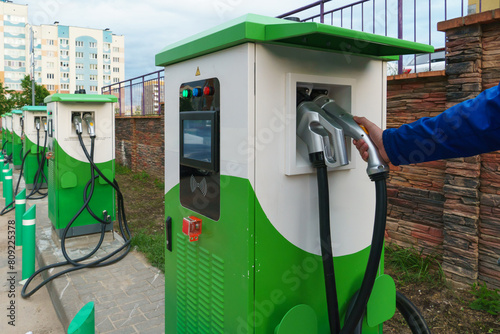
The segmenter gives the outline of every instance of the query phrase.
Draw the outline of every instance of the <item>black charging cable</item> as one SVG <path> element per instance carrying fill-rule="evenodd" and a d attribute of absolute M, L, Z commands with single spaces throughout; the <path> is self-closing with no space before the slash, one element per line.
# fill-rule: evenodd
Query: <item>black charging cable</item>
<path fill-rule="evenodd" d="M 324 159 L 323 152 L 309 154 L 310 161 L 317 170 L 318 197 L 319 207 L 319 219 L 320 241 L 321 255 L 323 267 L 328 315 L 330 330 L 330 334 L 336 334 L 340 333 L 340 319 L 336 283 L 331 239 L 330 222 L 330 206 L 328 180 L 327 169 Z"/>
<path fill-rule="evenodd" d="M 85 268 L 96 267 L 101 267 L 113 264 L 124 258 L 130 252 L 131 233 L 128 226 L 125 213 L 123 197 L 116 180 L 112 182 L 104 176 L 93 160 L 94 142 L 96 137 L 91 137 L 91 153 L 89 154 L 86 148 L 80 133 L 77 132 L 80 144 L 90 164 L 91 172 L 91 177 L 85 187 L 83 195 L 84 203 L 67 225 L 63 232 L 61 240 L 61 248 L 65 261 L 45 266 L 37 270 L 33 275 L 29 277 L 22 289 L 21 294 L 23 298 L 29 297 L 50 281 L 58 277 L 67 273 Z M 69 230 L 71 226 L 78 217 L 85 209 L 90 210 L 89 204 L 93 194 L 95 186 L 95 180 L 100 177 L 116 190 L 117 198 L 117 218 L 121 234 L 124 239 L 125 243 L 114 251 L 103 257 L 94 261 L 86 263 L 79 263 L 88 259 L 95 254 L 102 244 L 105 234 L 105 223 L 101 227 L 101 236 L 95 248 L 89 253 L 77 259 L 71 259 L 66 250 L 65 241 Z M 32 290 L 26 293 L 26 290 L 31 281 L 39 274 L 49 269 L 71 264 L 73 267 L 63 270 L 53 275 L 48 277 Z M 109 218 L 106 218 L 106 224 L 110 223 Z"/>

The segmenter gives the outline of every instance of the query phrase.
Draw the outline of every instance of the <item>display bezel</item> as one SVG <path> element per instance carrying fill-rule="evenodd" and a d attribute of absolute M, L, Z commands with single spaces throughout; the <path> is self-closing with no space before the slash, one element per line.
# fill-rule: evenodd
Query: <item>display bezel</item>
<path fill-rule="evenodd" d="M 180 164 L 199 169 L 214 172 L 219 172 L 219 153 L 217 149 L 218 148 L 219 136 L 218 115 L 217 111 L 185 111 L 180 113 L 180 129 L 179 127 L 180 135 Z M 203 161 L 184 157 L 184 120 L 211 120 L 211 126 L 210 132 L 211 138 L 210 151 L 211 162 Z"/>

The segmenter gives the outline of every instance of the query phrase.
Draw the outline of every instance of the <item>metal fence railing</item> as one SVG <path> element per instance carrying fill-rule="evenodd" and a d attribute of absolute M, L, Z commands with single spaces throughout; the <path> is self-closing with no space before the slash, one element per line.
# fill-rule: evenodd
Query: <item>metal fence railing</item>
<path fill-rule="evenodd" d="M 327 8 L 332 4 L 331 0 L 321 0 L 277 16 L 278 18 L 295 17 L 299 16 L 299 20 L 303 22 L 318 22 L 351 29 L 433 45 L 439 53 L 433 56 L 429 54 L 425 56 L 415 55 L 400 56 L 399 61 L 388 63 L 388 74 L 395 74 L 443 69 L 445 65 L 444 55 L 445 33 L 437 31 L 437 22 L 466 15 L 473 12 L 482 11 L 482 0 L 362 0 L 339 6 L 340 1 L 335 1 L 336 7 L 331 9 Z"/>
<path fill-rule="evenodd" d="M 144 116 L 159 115 L 163 113 L 164 103 L 164 70 L 157 71 L 110 85 L 102 87 L 101 93 L 114 95 L 118 98 L 118 102 L 114 105 L 115 115 L 120 116 Z"/>

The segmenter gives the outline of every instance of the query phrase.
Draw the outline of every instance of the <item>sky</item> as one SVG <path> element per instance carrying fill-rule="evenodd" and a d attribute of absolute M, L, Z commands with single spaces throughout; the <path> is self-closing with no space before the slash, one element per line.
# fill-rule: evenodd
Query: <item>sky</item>
<path fill-rule="evenodd" d="M 180 1 L 164 0 L 14 0 L 14 4 L 28 4 L 28 21 L 32 25 L 53 24 L 56 20 L 62 25 L 101 29 L 109 28 L 114 34 L 125 36 L 125 78 L 130 79 L 160 69 L 154 65 L 154 56 L 168 45 L 240 16 L 250 13 L 272 16 L 276 16 L 314 2 L 314 0 L 289 0 L 285 1 L 269 0 L 184 0 Z M 384 5 L 385 1 L 378 1 L 376 11 L 376 33 L 383 34 L 384 9 L 380 7 Z M 332 9 L 356 1 L 342 0 L 333 0 L 325 5 L 326 9 Z M 397 7 L 397 0 L 388 0 L 389 20 L 394 20 L 394 14 Z M 413 24 L 405 29 L 405 38 L 413 39 Z M 406 17 L 413 14 L 413 0 L 410 5 L 404 5 Z M 421 42 L 427 43 L 428 31 L 418 33 Z M 415 0 L 419 9 L 426 7 L 427 0 Z M 344 15 L 345 22 L 350 23 L 350 12 Z M 366 8 L 365 16 L 372 15 L 371 8 Z M 448 7 L 454 7 L 449 4 L 457 0 L 448 0 Z M 388 34 L 393 36 L 396 32 L 391 29 Z M 434 37 L 433 44 L 440 38 Z M 439 15 L 433 15 L 436 22 Z M 360 23 L 353 20 L 354 25 Z M 432 0 L 433 6 L 437 2 Z M 354 17 L 361 16 L 355 13 Z"/>

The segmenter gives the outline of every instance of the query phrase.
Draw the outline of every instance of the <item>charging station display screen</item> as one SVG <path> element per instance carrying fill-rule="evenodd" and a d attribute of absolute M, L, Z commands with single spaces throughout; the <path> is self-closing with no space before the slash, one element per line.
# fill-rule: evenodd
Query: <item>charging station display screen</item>
<path fill-rule="evenodd" d="M 218 151 L 215 144 L 218 142 L 217 119 L 217 112 L 213 111 L 191 111 L 180 113 L 180 133 L 181 137 L 180 146 L 180 160 L 181 164 L 191 167 L 211 171 L 218 171 Z"/>
<path fill-rule="evenodd" d="M 199 161 L 211 163 L 212 161 L 212 151 L 211 147 L 212 141 L 211 131 L 212 127 L 212 120 L 184 120 L 183 123 L 183 157 Z"/>

